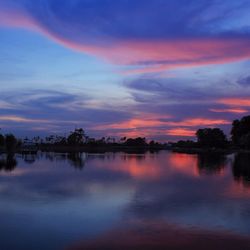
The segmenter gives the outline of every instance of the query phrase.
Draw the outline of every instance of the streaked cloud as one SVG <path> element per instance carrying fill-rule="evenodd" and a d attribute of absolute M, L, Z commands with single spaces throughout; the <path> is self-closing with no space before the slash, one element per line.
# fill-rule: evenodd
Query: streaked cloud
<path fill-rule="evenodd" d="M 250 94 L 248 70 L 250 58 L 249 1 L 195 0 L 145 0 L 141 1 L 127 0 L 76 0 L 72 1 L 60 0 L 0 0 L 0 31 L 4 38 L 0 42 L 0 59 L 3 76 L 1 82 L 4 86 L 0 98 L 0 126 L 7 131 L 16 131 L 21 134 L 31 131 L 35 133 L 64 132 L 81 126 L 93 136 L 145 136 L 162 140 L 191 137 L 198 127 L 219 127 L 228 132 L 232 120 L 247 114 L 250 106 L 249 98 Z M 81 61 L 78 57 L 86 59 Z M 96 62 L 88 64 L 92 60 Z"/>
<path fill-rule="evenodd" d="M 214 11 L 216 17 L 220 18 L 220 13 L 215 12 L 219 4 L 214 1 L 210 2 L 204 0 L 199 2 L 195 1 L 188 2 L 189 8 L 186 8 L 187 0 L 173 1 L 167 1 L 157 0 L 153 2 L 147 0 L 142 4 L 129 1 L 119 0 L 114 3 L 107 0 L 103 1 L 88 1 L 60 2 L 56 0 L 38 1 L 35 4 L 31 1 L 7 1 L 1 0 L 1 25 L 25 28 L 41 33 L 54 41 L 74 50 L 102 58 L 116 64 L 123 65 L 134 65 L 133 69 L 127 71 L 127 73 L 140 73 L 157 72 L 180 68 L 229 63 L 242 60 L 250 59 L 250 50 L 248 45 L 250 41 L 250 34 L 243 30 L 246 24 L 242 21 L 242 26 L 236 29 L 232 23 L 232 29 L 225 30 L 222 20 L 217 20 L 219 28 L 215 34 L 210 26 L 215 24 L 217 19 L 207 14 L 207 10 Z M 237 5 L 230 1 L 223 8 L 226 14 L 230 11 L 250 9 L 249 3 L 241 1 Z M 178 12 L 176 16 L 165 14 L 177 8 Z M 210 17 L 205 20 L 201 14 Z M 152 12 L 155 8 L 157 15 Z M 228 23 L 232 22 L 228 16 Z M 192 12 L 193 17 L 189 17 Z M 233 14 L 231 18 L 235 18 Z"/>
<path fill-rule="evenodd" d="M 245 97 L 241 98 L 225 98 L 218 100 L 218 104 L 219 103 L 230 106 L 243 107 L 250 107 L 250 98 L 246 98 Z"/>
<path fill-rule="evenodd" d="M 175 128 L 167 130 L 167 135 L 178 137 L 194 137 L 196 132 L 196 130 L 193 130 L 181 128 Z"/>
<path fill-rule="evenodd" d="M 18 116 L 0 116 L 0 121 L 7 121 L 11 122 L 24 123 L 46 123 L 49 121 L 47 120 L 31 119 L 26 118 Z"/>
<path fill-rule="evenodd" d="M 214 108 L 209 110 L 212 112 L 219 113 L 230 113 L 243 114 L 249 112 L 247 109 L 236 108 L 232 109 L 218 109 Z"/>

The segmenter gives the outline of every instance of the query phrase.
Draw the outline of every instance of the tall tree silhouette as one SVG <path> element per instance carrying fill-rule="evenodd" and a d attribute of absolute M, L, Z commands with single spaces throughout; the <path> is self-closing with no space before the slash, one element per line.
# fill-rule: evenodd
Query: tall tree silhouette
<path fill-rule="evenodd" d="M 226 136 L 222 130 L 218 128 L 207 128 L 203 129 L 199 129 L 196 133 L 197 138 L 198 140 L 198 144 L 202 147 L 217 147 L 222 148 L 226 146 L 227 142 Z"/>
<path fill-rule="evenodd" d="M 242 146 L 248 148 L 250 148 L 250 116 L 246 116 L 239 120 L 234 120 L 232 126 L 231 134 L 234 145 L 238 146 Z"/>
<path fill-rule="evenodd" d="M 68 143 L 68 144 L 73 145 L 80 145 L 84 143 L 86 139 L 86 136 L 84 131 L 81 127 L 80 129 L 75 129 L 75 131 L 70 134 L 67 139 Z"/>

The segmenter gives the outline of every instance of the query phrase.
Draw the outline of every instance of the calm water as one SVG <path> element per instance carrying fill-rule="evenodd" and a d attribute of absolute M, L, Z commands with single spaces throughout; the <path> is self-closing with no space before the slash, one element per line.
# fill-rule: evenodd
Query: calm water
<path fill-rule="evenodd" d="M 138 155 L 121 153 L 93 154 L 65 154 L 49 153 L 23 157 L 17 154 L 15 159 L 0 160 L 0 250 L 32 249 L 36 250 L 45 249 L 135 249 L 198 249 L 250 249 L 250 155 L 245 154 L 224 156 L 218 155 L 193 155 L 164 152 Z"/>

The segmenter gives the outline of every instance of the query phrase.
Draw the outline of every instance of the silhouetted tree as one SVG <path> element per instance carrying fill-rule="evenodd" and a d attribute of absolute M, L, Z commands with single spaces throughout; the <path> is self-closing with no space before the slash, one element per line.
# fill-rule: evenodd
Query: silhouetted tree
<path fill-rule="evenodd" d="M 211 147 L 222 148 L 226 146 L 227 145 L 227 141 L 226 136 L 222 130 L 218 128 L 206 128 L 204 129 L 199 129 L 196 133 L 198 144 L 202 147 Z"/>
<path fill-rule="evenodd" d="M 238 144 L 237 145 L 241 147 L 246 149 L 250 149 L 250 133 L 248 133 L 246 134 L 241 136 L 241 137 Z"/>
<path fill-rule="evenodd" d="M 9 152 L 14 152 L 16 148 L 17 144 L 17 140 L 14 135 L 11 134 L 7 134 L 5 137 L 5 143 L 6 151 Z"/>
<path fill-rule="evenodd" d="M 75 129 L 75 131 L 70 134 L 67 139 L 68 143 L 68 144 L 73 145 L 81 145 L 85 140 L 86 136 L 84 131 L 81 127 L 80 129 Z"/>
<path fill-rule="evenodd" d="M 139 137 L 134 139 L 131 138 L 127 139 L 125 143 L 126 146 L 130 146 L 141 147 L 145 147 L 147 145 L 146 140 L 146 138 L 143 138 Z"/>
<path fill-rule="evenodd" d="M 231 134 L 233 143 L 234 145 L 243 147 L 248 148 L 250 148 L 250 116 L 246 116 L 239 120 L 234 120 L 232 126 Z"/>
<path fill-rule="evenodd" d="M 121 143 L 124 143 L 127 139 L 127 137 L 122 137 L 120 140 Z"/>
<path fill-rule="evenodd" d="M 156 144 L 157 143 L 153 140 L 149 142 L 149 146 L 152 147 L 154 147 Z"/>
<path fill-rule="evenodd" d="M 176 143 L 172 143 L 173 146 L 179 148 L 188 148 L 190 149 L 195 148 L 197 147 L 197 143 L 193 141 L 189 140 L 185 140 L 185 141 L 183 140 L 181 140 Z"/>

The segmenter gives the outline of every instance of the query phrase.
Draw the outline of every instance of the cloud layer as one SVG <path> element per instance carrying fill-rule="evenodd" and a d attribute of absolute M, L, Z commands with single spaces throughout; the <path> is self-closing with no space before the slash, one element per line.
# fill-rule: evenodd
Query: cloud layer
<path fill-rule="evenodd" d="M 112 77 L 102 78 L 103 85 L 95 82 L 93 89 L 91 78 L 95 78 L 99 71 L 94 68 L 88 79 L 79 85 L 88 85 L 90 90 L 83 94 L 73 90 L 71 77 L 66 78 L 69 88 L 60 90 L 60 83 L 54 88 L 40 89 L 49 78 L 45 69 L 43 73 L 44 79 L 37 79 L 38 84 L 30 89 L 26 85 L 25 73 L 15 68 L 8 68 L 5 87 L 6 91 L 2 91 L 0 98 L 0 127 L 6 131 L 14 130 L 24 134 L 30 131 L 44 133 L 69 131 L 78 126 L 84 127 L 91 135 L 100 136 L 145 136 L 162 140 L 193 137 L 197 128 L 218 126 L 229 132 L 231 121 L 249 113 L 250 107 L 249 72 L 247 72 L 250 56 L 250 40 L 249 19 L 250 3 L 246 0 L 233 1 L 211 0 L 168 0 L 135 0 L 74 0 L 70 1 L 48 0 L 0 0 L 0 26 L 13 31 L 29 30 L 31 34 L 37 33 L 48 40 L 53 41 L 55 46 L 62 45 L 63 50 L 82 55 L 87 54 L 100 59 L 104 66 L 112 64 L 119 78 L 115 87 L 110 85 Z M 55 62 L 51 55 L 51 62 L 45 62 L 53 69 Z M 14 81 L 14 88 L 8 92 L 8 84 Z M 24 53 L 29 51 L 29 38 L 27 35 L 27 47 Z M 25 63 L 19 62 L 27 71 L 31 75 L 29 67 L 25 68 Z M 71 60 L 66 67 L 71 64 L 73 68 L 77 62 Z M 23 91 L 15 90 L 15 86 L 23 86 Z M 1 43 L 0 50 L 5 51 L 4 42 Z M 39 63 L 33 57 L 32 64 Z M 7 55 L 7 62 L 13 60 Z M 112 93 L 105 96 L 103 91 Z M 65 72 L 65 67 L 57 71 Z M 123 101 L 120 96 L 128 98 Z"/>
<path fill-rule="evenodd" d="M 167 1 L 157 0 L 152 2 L 148 0 L 135 2 L 122 0 L 112 1 L 108 0 L 80 1 L 41 0 L 34 2 L 30 0 L 0 0 L 0 24 L 10 26 L 30 29 L 40 33 L 69 48 L 99 57 L 119 65 L 132 65 L 134 68 L 125 72 L 129 73 L 138 73 L 157 72 L 180 68 L 227 63 L 249 59 L 250 53 L 249 45 L 250 37 L 247 27 L 247 16 L 245 11 L 250 9 L 249 2 L 241 0 L 237 2 L 229 1 L 225 4 L 221 1 L 189 1 L 185 0 L 175 1 Z M 224 20 L 220 19 L 224 13 Z M 234 24 L 238 20 L 238 27 Z M 224 27 L 227 19 L 227 28 Z"/>

